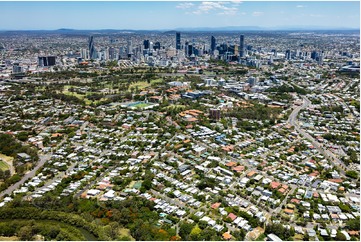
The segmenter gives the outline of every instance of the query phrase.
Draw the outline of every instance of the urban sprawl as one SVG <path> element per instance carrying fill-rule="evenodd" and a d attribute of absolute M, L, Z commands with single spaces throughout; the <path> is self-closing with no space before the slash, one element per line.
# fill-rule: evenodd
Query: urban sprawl
<path fill-rule="evenodd" d="M 78 31 L 64 30 L 54 31 L 0 31 L 0 237 L 13 240 L 244 240 L 250 241 L 313 240 L 360 240 L 360 128 L 360 85 L 360 39 L 358 31 L 258 31 L 232 32 Z"/>

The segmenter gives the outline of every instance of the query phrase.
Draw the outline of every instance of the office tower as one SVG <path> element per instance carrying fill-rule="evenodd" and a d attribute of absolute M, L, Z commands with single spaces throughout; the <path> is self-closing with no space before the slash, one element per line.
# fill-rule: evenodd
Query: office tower
<path fill-rule="evenodd" d="M 89 50 L 87 49 L 81 49 L 80 52 L 82 60 L 83 59 L 89 59 Z"/>
<path fill-rule="evenodd" d="M 214 36 L 211 36 L 211 51 L 213 52 L 216 48 L 216 40 Z"/>
<path fill-rule="evenodd" d="M 127 51 L 128 55 L 133 53 L 132 41 L 130 40 L 128 40 L 127 43 Z"/>
<path fill-rule="evenodd" d="M 180 32 L 176 32 L 176 50 L 180 50 L 181 48 L 181 39 Z"/>
<path fill-rule="evenodd" d="M 160 42 L 156 42 L 153 47 L 154 50 L 158 50 L 156 49 L 160 50 L 161 44 L 160 46 Z"/>
<path fill-rule="evenodd" d="M 143 41 L 144 49 L 150 49 L 150 41 L 149 40 L 145 40 Z"/>
<path fill-rule="evenodd" d="M 125 58 L 126 53 L 125 52 L 124 47 L 120 47 L 119 50 L 119 59 L 121 59 Z"/>
<path fill-rule="evenodd" d="M 90 36 L 89 41 L 88 47 L 89 51 L 89 57 L 92 59 L 96 59 L 97 57 L 96 50 L 94 46 L 94 43 L 93 36 Z"/>
<path fill-rule="evenodd" d="M 239 52 L 238 45 L 235 45 L 234 48 L 234 55 L 237 56 L 239 55 Z"/>
<path fill-rule="evenodd" d="M 56 57 L 54 56 L 46 56 L 44 57 L 38 57 L 38 66 L 44 67 L 49 66 L 53 66 L 55 65 Z"/>
<path fill-rule="evenodd" d="M 292 59 L 291 58 L 291 51 L 290 50 L 286 50 L 285 58 L 288 60 Z"/>
<path fill-rule="evenodd" d="M 194 46 L 188 43 L 190 42 L 186 42 L 185 45 L 185 55 L 188 57 L 192 55 L 193 53 L 194 55 L 194 49 L 196 48 L 192 47 Z"/>
<path fill-rule="evenodd" d="M 311 54 L 311 59 L 317 60 L 315 59 L 318 58 L 319 55 L 316 51 L 312 51 Z"/>
<path fill-rule="evenodd" d="M 244 57 L 245 55 L 244 50 L 245 52 L 244 45 L 244 35 L 240 35 L 240 50 L 239 48 L 240 57 Z"/>
<path fill-rule="evenodd" d="M 12 68 L 12 72 L 13 74 L 17 74 L 23 72 L 23 68 L 18 64 L 20 63 L 14 63 Z"/>
<path fill-rule="evenodd" d="M 150 42 L 149 45 L 149 50 L 152 50 L 154 45 L 153 42 Z"/>
<path fill-rule="evenodd" d="M 257 78 L 255 77 L 249 77 L 247 81 L 247 83 L 249 83 L 251 87 L 257 85 Z"/>
<path fill-rule="evenodd" d="M 109 59 L 112 60 L 116 59 L 116 55 L 115 48 L 111 47 L 110 47 L 108 51 Z"/>

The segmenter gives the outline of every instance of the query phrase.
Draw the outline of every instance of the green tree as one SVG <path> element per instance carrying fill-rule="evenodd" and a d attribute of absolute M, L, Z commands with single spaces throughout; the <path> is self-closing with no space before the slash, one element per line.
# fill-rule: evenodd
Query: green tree
<path fill-rule="evenodd" d="M 33 228 L 30 226 L 23 226 L 25 227 L 21 227 L 18 233 L 18 235 L 20 239 L 20 240 L 27 241 L 32 240 L 33 234 Z"/>
<path fill-rule="evenodd" d="M 181 223 L 180 226 L 179 230 L 179 234 L 183 240 L 189 240 L 189 237 L 191 232 L 193 228 L 193 225 L 189 223 Z"/>

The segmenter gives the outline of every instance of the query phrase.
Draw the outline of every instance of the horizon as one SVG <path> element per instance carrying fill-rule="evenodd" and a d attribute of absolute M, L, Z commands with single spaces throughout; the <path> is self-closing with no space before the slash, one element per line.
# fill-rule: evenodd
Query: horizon
<path fill-rule="evenodd" d="M 148 2 L 137 2 L 0 2 L 1 9 L 7 9 L 0 16 L 0 20 L 3 24 L 1 31 L 52 30 L 67 29 L 78 30 L 168 30 L 200 28 L 247 27 L 251 26 L 259 28 L 270 29 L 304 28 L 331 29 L 360 29 L 360 2 L 356 1 L 340 2 L 296 2 L 292 1 L 286 2 L 241 2 L 237 1 L 221 2 L 206 1 Z M 23 21 L 29 18 L 33 21 Z"/>
<path fill-rule="evenodd" d="M 160 32 L 165 31 L 169 32 L 171 31 L 198 32 L 196 31 L 203 32 L 207 32 L 211 31 L 220 32 L 249 31 L 334 31 L 360 31 L 360 27 L 353 27 L 355 28 L 347 27 L 320 26 L 315 25 L 313 26 L 278 26 L 272 27 L 274 26 L 269 27 L 255 26 L 230 26 L 208 27 L 181 27 L 165 29 L 133 29 L 127 28 L 129 29 L 121 28 L 117 29 L 113 28 L 91 29 L 82 29 L 68 28 L 46 29 L 0 29 L 1 32 L 12 31 L 16 32 L 17 31 L 31 32 L 32 31 L 151 31 L 156 31 Z M 230 30 L 229 29 L 221 30 L 221 28 L 235 28 Z M 239 28 L 239 30 L 236 29 Z"/>

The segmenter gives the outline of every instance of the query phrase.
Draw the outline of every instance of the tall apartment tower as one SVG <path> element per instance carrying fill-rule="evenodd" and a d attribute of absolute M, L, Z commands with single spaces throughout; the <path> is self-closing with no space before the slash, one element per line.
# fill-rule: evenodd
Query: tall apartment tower
<path fill-rule="evenodd" d="M 181 39 L 180 32 L 176 32 L 176 50 L 180 50 L 181 48 Z"/>
<path fill-rule="evenodd" d="M 213 52 L 216 48 L 216 40 L 214 36 L 211 36 L 211 51 Z"/>
<path fill-rule="evenodd" d="M 240 35 L 240 50 L 239 48 L 240 57 L 244 57 L 245 55 L 244 50 L 245 52 L 244 43 L 244 35 Z"/>
<path fill-rule="evenodd" d="M 89 57 L 92 59 L 96 59 L 97 55 L 96 57 L 96 49 L 95 51 L 93 36 L 90 36 L 88 45 L 89 53 Z"/>

